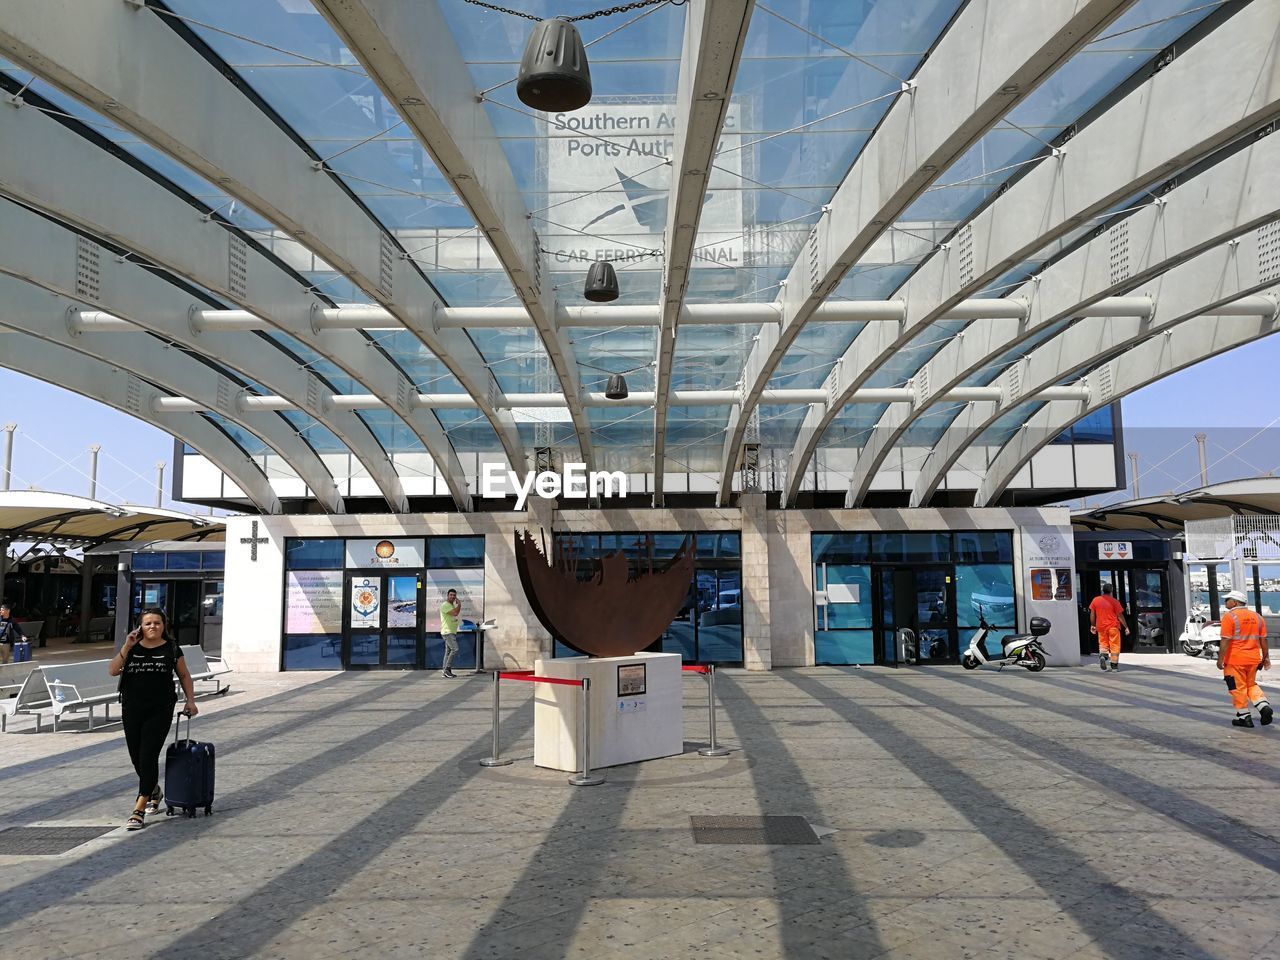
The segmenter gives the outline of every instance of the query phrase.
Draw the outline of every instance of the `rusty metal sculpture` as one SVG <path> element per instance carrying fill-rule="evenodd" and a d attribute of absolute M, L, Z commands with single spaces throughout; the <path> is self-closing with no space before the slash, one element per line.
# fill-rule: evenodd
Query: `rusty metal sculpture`
<path fill-rule="evenodd" d="M 559 641 L 588 656 L 629 656 L 650 646 L 663 634 L 686 600 L 694 577 L 694 558 L 691 538 L 687 538 L 673 559 L 655 570 L 651 551 L 647 570 L 638 570 L 633 577 L 626 554 L 617 551 L 597 561 L 587 560 L 595 570 L 589 579 L 579 579 L 580 560 L 561 548 L 552 564 L 530 534 L 515 533 L 515 550 L 520 579 L 530 603 L 541 624 Z"/>

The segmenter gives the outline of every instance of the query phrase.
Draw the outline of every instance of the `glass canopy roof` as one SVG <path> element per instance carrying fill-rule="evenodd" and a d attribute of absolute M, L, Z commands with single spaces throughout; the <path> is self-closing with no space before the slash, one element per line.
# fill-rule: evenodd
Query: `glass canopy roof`
<path fill-rule="evenodd" d="M 741 434 L 785 474 L 810 472 L 815 449 L 829 466 L 817 486 L 838 491 L 863 448 L 934 358 L 949 358 L 980 311 L 949 318 L 942 307 L 883 352 L 866 353 L 897 304 L 920 302 L 912 282 L 959 248 L 959 232 L 1171 61 L 1229 22 L 1240 5 L 1189 0 L 1117 1 L 1113 17 L 1047 41 L 1057 57 L 1029 90 L 1018 89 L 996 116 L 965 127 L 985 35 L 963 0 L 780 0 L 751 4 L 727 71 L 710 56 L 699 62 L 689 3 L 666 2 L 577 22 L 592 66 L 593 101 L 577 112 L 541 113 L 518 100 L 514 81 L 533 19 L 592 13 L 586 0 L 525 0 L 517 17 L 462 0 L 403 0 L 410 25 L 415 5 L 435 12 L 444 27 L 370 43 L 361 4 L 303 0 L 154 0 L 145 11 L 166 27 L 147 36 L 234 80 L 188 106 L 195 112 L 253 108 L 284 132 L 312 177 L 278 204 L 321 203 L 338 188 L 383 236 L 382 270 L 417 270 L 437 306 L 373 295 L 351 264 L 317 251 L 343 249 L 339 238 L 310 238 L 264 214 L 234 180 L 164 148 L 129 103 L 92 97 L 94 64 L 45 71 L 15 43 L 0 51 L 3 88 L 78 132 L 93 149 L 121 151 L 134 166 L 272 259 L 297 287 L 297 309 L 310 311 L 313 339 L 264 318 L 258 333 L 263 357 L 305 370 L 361 420 L 387 454 L 432 453 L 409 415 L 368 399 L 408 390 L 457 453 L 505 459 L 538 451 L 649 477 L 649 491 L 668 474 L 705 474 L 721 485 L 738 464 L 725 439 Z M 1134 194 L 1083 221 L 1067 224 L 967 285 L 952 302 L 1031 298 L 1045 272 L 1147 204 L 1169 173 L 1162 167 Z M 809 283 L 843 248 L 820 252 L 817 238 L 856 234 L 860 226 L 822 220 L 856 191 L 865 166 L 882 189 L 895 179 L 918 182 L 839 271 L 820 312 L 789 327 L 797 302 L 787 285 Z M 939 92 L 929 68 L 935 55 L 954 67 L 956 148 L 941 169 L 900 150 L 900 170 L 884 170 L 887 117 Z M 953 380 L 958 388 L 989 388 L 1026 357 L 1052 349 L 1077 318 L 1070 314 L 1000 344 Z M 433 107 L 431 69 L 408 56 L 416 48 L 475 90 L 474 110 L 438 110 L 445 132 L 425 133 L 414 105 Z M 939 400 L 912 414 L 896 445 L 927 450 L 940 444 L 968 401 Z M 327 354 L 318 336 L 322 324 L 350 329 L 404 384 L 362 382 L 357 357 Z M 616 302 L 587 310 L 581 288 L 587 267 L 599 259 L 614 263 L 621 290 Z M 295 408 L 280 415 L 318 453 L 346 450 L 331 425 Z M 680 82 L 689 75 L 715 89 L 695 95 L 722 104 L 719 126 L 691 128 Z M 981 447 L 1005 444 L 1042 403 L 1029 398 L 1003 411 L 976 441 Z M 495 237 L 529 229 L 542 292 L 531 295 L 528 272 Z M 665 287 L 683 229 L 692 229 L 686 290 Z M 685 307 L 667 359 L 658 327 L 664 305 Z M 202 292 L 212 312 L 242 310 L 233 284 Z M 209 410 L 234 444 L 261 454 L 262 439 Z M 829 412 L 823 403 L 831 389 L 852 383 L 869 393 Z M 226 370 L 247 395 L 272 395 L 250 371 Z M 386 304 L 425 317 L 414 330 L 375 312 Z M 614 376 L 624 375 L 631 396 L 615 403 L 601 397 Z M 576 424 L 562 395 L 575 382 L 586 412 Z M 696 223 L 668 224 L 671 210 L 692 208 Z M 461 187 L 472 170 L 489 207 Z M 528 316 L 531 305 L 551 318 L 541 330 Z M 1182 157 L 1201 176 L 1214 165 Z M 660 406 L 655 390 L 676 391 Z"/>

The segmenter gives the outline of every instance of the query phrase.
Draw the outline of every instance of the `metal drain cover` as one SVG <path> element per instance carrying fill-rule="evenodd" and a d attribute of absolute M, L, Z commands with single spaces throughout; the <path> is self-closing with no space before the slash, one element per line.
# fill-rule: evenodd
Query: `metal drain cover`
<path fill-rule="evenodd" d="M 21 856 L 50 856 L 65 853 L 80 845 L 115 830 L 114 826 L 79 826 L 75 827 L 17 827 L 0 830 L 0 855 Z"/>
<path fill-rule="evenodd" d="M 821 841 L 803 816 L 691 816 L 691 828 L 695 842 L 701 844 L 782 845 L 817 844 Z"/>

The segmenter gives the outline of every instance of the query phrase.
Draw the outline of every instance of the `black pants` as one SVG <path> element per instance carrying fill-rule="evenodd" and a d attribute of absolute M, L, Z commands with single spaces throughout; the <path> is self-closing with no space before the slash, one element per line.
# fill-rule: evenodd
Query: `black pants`
<path fill-rule="evenodd" d="M 165 745 L 173 718 L 175 701 L 146 705 L 133 705 L 126 703 L 122 705 L 122 722 L 130 758 L 139 779 L 138 796 L 149 796 L 159 783 L 159 756 Z"/>

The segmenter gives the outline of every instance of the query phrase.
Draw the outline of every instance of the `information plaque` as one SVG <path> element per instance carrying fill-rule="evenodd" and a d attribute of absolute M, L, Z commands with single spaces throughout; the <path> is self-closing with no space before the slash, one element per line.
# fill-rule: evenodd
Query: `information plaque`
<path fill-rule="evenodd" d="M 646 664 L 638 664 L 618 665 L 617 670 L 617 693 L 619 697 L 642 695 L 646 693 Z"/>

